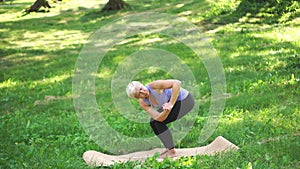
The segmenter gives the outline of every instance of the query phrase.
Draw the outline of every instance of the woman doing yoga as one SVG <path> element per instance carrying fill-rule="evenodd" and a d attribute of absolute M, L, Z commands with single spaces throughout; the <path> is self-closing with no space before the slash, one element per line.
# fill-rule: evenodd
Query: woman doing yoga
<path fill-rule="evenodd" d="M 148 113 L 151 117 L 150 124 L 153 130 L 156 135 L 160 139 L 167 150 L 160 154 L 160 158 L 170 157 L 171 158 L 176 156 L 172 134 L 167 126 L 167 124 L 181 118 L 190 111 L 191 111 L 194 106 L 194 99 L 192 95 L 185 89 L 181 87 L 181 82 L 178 80 L 157 80 L 150 83 L 145 86 L 137 81 L 133 81 L 129 83 L 126 89 L 127 94 L 130 98 L 134 98 L 138 99 L 140 107 Z"/>

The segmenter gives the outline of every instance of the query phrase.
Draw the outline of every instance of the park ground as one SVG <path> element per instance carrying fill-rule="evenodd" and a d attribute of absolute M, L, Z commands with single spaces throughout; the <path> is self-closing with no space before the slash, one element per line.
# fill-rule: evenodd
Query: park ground
<path fill-rule="evenodd" d="M 113 103 L 109 86 L 116 66 L 127 56 L 146 47 L 159 48 L 172 52 L 181 58 L 191 69 L 196 76 L 197 84 L 200 88 L 199 93 L 199 111 L 194 119 L 195 123 L 190 133 L 178 143 L 176 147 L 192 147 L 206 145 L 220 134 L 241 148 L 236 152 L 221 153 L 215 156 L 200 156 L 181 158 L 175 161 L 167 159 L 161 164 L 150 157 L 145 163 L 131 162 L 113 165 L 109 168 L 262 168 L 300 168 L 300 50 L 300 6 L 298 1 L 271 0 L 263 2 L 248 0 L 190 0 L 186 1 L 172 0 L 158 0 L 148 1 L 130 0 L 126 1 L 130 6 L 123 10 L 100 12 L 107 1 L 86 1 L 64 0 L 60 2 L 51 2 L 52 9 L 43 9 L 39 12 L 27 14 L 22 12 L 34 2 L 30 0 L 15 0 L 0 3 L 0 162 L 0 168 L 89 168 L 82 159 L 82 153 L 91 149 L 108 153 L 87 134 L 78 119 L 72 99 L 72 79 L 76 61 L 84 44 L 95 31 L 114 20 L 127 15 L 147 11 L 164 13 L 185 18 L 199 28 L 215 48 L 224 68 L 227 86 L 225 107 L 217 128 L 211 137 L 201 144 L 196 141 L 209 115 L 211 92 L 209 79 L 203 65 L 191 50 L 178 43 L 163 43 L 171 39 L 156 34 L 135 36 L 126 43 L 117 45 L 107 54 L 99 68 L 99 72 L 96 76 L 97 101 L 106 119 L 112 127 L 126 135 L 137 137 L 153 136 L 148 124 L 138 124 L 121 117 Z M 145 71 L 137 74 L 136 79 L 145 82 L 163 77 L 170 78 L 167 73 L 159 70 Z"/>

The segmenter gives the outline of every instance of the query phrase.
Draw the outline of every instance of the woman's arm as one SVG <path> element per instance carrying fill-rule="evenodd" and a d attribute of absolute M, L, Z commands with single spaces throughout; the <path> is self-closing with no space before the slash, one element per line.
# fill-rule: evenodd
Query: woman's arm
<path fill-rule="evenodd" d="M 172 110 L 165 110 L 162 112 L 161 113 L 157 111 L 150 106 L 145 103 L 142 99 L 139 99 L 139 104 L 143 110 L 145 110 L 153 119 L 157 121 L 162 122 L 166 119 L 171 111 Z"/>
<path fill-rule="evenodd" d="M 158 81 L 154 81 L 150 83 L 149 82 L 150 87 L 155 90 L 155 89 L 159 90 L 172 88 L 172 95 L 170 99 L 169 103 L 164 104 L 163 108 L 166 109 L 171 110 L 177 99 L 180 91 L 181 86 L 181 82 L 178 80 L 156 80 Z"/>

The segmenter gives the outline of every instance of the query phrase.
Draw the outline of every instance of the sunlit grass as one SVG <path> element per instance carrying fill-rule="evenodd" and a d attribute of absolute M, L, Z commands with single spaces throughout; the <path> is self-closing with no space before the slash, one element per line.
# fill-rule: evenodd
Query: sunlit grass
<path fill-rule="evenodd" d="M 299 144 L 300 114 L 299 103 L 300 87 L 299 66 L 300 37 L 299 17 L 283 23 L 284 18 L 272 25 L 273 21 L 264 20 L 264 17 L 273 17 L 262 9 L 260 13 L 253 15 L 249 13 L 244 14 L 236 13 L 242 1 L 237 0 L 205 1 L 127 1 L 132 6 L 123 11 L 100 14 L 101 7 L 108 1 L 79 1 L 67 0 L 57 3 L 47 12 L 32 13 L 23 16 L 22 10 L 31 5 L 33 0 L 13 0 L 0 5 L 0 125 L 1 135 L 0 150 L 0 166 L 8 168 L 88 168 L 82 159 L 82 153 L 87 150 L 104 151 L 89 138 L 78 121 L 72 100 L 72 80 L 75 64 L 81 49 L 91 35 L 102 26 L 121 16 L 145 11 L 162 12 L 182 17 L 194 23 L 208 37 L 218 53 L 224 67 L 227 86 L 227 95 L 226 106 L 218 127 L 212 137 L 204 143 L 207 144 L 220 134 L 240 147 L 240 151 L 216 156 L 199 156 L 160 163 L 150 159 L 143 164 L 130 162 L 113 166 L 115 168 L 132 168 L 136 167 L 147 168 L 183 168 L 187 167 L 218 168 L 274 168 L 294 168 L 299 166 L 300 149 Z M 199 103 L 200 107 L 198 115 L 188 120 L 196 120 L 192 130 L 177 146 L 182 147 L 202 146 L 195 142 L 207 118 L 211 99 L 209 78 L 203 64 L 190 49 L 171 38 L 155 34 L 153 35 L 138 35 L 127 39 L 111 48 L 99 66 L 99 70 L 92 75 L 96 78 L 96 95 L 99 106 L 113 127 L 126 135 L 153 136 L 149 126 L 132 123 L 121 116 L 112 103 L 110 82 L 114 75 L 116 69 L 123 60 L 134 52 L 150 48 L 157 48 L 174 53 L 185 64 L 189 66 L 195 75 L 200 91 Z M 158 69 L 154 66 L 137 73 L 134 77 L 145 82 L 162 78 L 172 78 L 166 72 Z M 47 101 L 47 96 L 55 99 Z M 44 104 L 35 104 L 37 100 Z M 131 101 L 137 107 L 137 102 Z"/>
<path fill-rule="evenodd" d="M 3 82 L 1 82 L 0 87 L 1 88 L 7 88 L 12 87 L 17 85 L 19 83 L 16 81 L 11 80 L 13 79 L 9 79 Z"/>
<path fill-rule="evenodd" d="M 268 39 L 277 41 L 282 42 L 294 42 L 298 44 L 299 46 L 300 35 L 299 26 L 293 26 L 285 25 L 287 26 L 283 26 L 275 27 L 271 29 L 267 30 L 257 33 L 253 32 L 253 36 L 257 37 L 266 38 Z"/>
<path fill-rule="evenodd" d="M 48 31 L 42 32 L 28 31 L 24 32 L 23 37 L 24 38 L 19 40 L 21 41 L 14 42 L 14 44 L 20 47 L 27 47 L 35 49 L 46 48 L 46 50 L 50 50 L 50 51 L 54 49 L 63 49 L 67 47 L 71 46 L 75 44 L 82 44 L 83 40 L 87 37 L 87 34 L 83 35 L 83 33 L 79 31 L 72 31 L 62 30 L 64 31 L 56 30 L 50 30 Z"/>

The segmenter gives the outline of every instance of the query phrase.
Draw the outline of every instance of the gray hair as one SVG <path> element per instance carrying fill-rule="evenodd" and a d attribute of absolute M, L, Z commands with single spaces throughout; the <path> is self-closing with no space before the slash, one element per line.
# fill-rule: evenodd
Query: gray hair
<path fill-rule="evenodd" d="M 135 98 L 135 95 L 138 94 L 136 93 L 140 91 L 136 90 L 138 89 L 136 88 L 140 85 L 144 86 L 138 81 L 133 81 L 131 82 L 127 85 L 126 92 L 128 96 L 128 97 L 133 98 Z"/>

